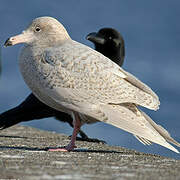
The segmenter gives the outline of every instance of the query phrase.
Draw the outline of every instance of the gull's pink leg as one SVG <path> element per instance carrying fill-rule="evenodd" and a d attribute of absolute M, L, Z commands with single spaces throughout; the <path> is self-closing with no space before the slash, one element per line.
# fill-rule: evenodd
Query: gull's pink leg
<path fill-rule="evenodd" d="M 80 119 L 78 114 L 77 112 L 73 112 L 73 126 L 74 124 L 73 134 L 72 134 L 70 143 L 64 148 L 49 149 L 48 151 L 62 151 L 64 152 L 71 151 L 76 147 L 75 145 L 76 137 L 80 129 L 81 125 Z"/>

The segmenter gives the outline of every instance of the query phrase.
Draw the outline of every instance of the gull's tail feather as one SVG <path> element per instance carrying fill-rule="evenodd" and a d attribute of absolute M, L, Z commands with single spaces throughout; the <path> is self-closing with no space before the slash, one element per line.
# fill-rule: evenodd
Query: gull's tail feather
<path fill-rule="evenodd" d="M 143 144 L 146 145 L 152 145 L 152 142 L 144 138 L 140 137 L 136 135 L 133 136 Z"/>
<path fill-rule="evenodd" d="M 165 147 L 177 153 L 179 153 L 179 151 L 166 141 L 168 141 L 179 146 L 179 143 L 172 139 L 169 133 L 150 119 L 147 115 L 138 109 L 136 105 L 127 103 L 119 105 L 101 105 L 99 111 L 97 111 L 96 118 L 106 123 L 108 123 L 122 129 L 131 133 L 141 142 L 144 144 L 151 144 L 151 142 L 153 142 Z"/>
<path fill-rule="evenodd" d="M 141 111 L 144 116 L 149 123 L 156 129 L 156 132 L 157 130 L 162 137 L 163 135 L 164 140 L 165 138 L 166 140 L 167 141 L 179 147 L 180 147 L 180 143 L 179 143 L 175 140 L 174 140 L 166 129 L 159 125 L 154 122 L 148 115 Z"/>

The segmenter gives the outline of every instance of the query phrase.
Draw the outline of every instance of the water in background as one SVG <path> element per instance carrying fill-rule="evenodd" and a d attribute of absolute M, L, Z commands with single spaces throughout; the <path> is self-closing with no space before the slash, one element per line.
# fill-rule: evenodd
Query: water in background
<path fill-rule="evenodd" d="M 1 2 L 0 11 L 0 44 L 2 45 L 8 37 L 21 32 L 33 18 L 41 16 L 52 16 L 60 20 L 66 27 L 72 39 L 76 40 L 89 46 L 93 47 L 92 43 L 85 40 L 85 36 L 90 32 L 97 31 L 103 27 L 113 27 L 120 31 L 124 37 L 126 45 L 126 56 L 124 68 L 135 75 L 150 86 L 159 96 L 161 101 L 160 111 L 154 112 L 145 109 L 145 112 L 149 114 L 156 123 L 163 125 L 172 135 L 176 140 L 180 141 L 180 124 L 179 120 L 180 112 L 179 110 L 180 104 L 180 26 L 179 21 L 180 13 L 179 9 L 180 5 L 180 1 L 176 0 L 171 1 L 167 0 L 135 1 L 128 0 L 124 1 L 93 0 L 89 1 L 79 0 L 60 1 L 56 0 L 51 1 L 47 0 L 15 1 L 7 0 Z M 15 106 L 21 102 L 30 92 L 23 80 L 19 71 L 17 58 L 19 49 L 21 45 L 2 49 L 2 76 L 0 80 L 0 102 L 1 104 L 0 113 Z M 83 130 L 90 136 L 105 140 L 108 144 L 121 146 L 148 153 L 154 153 L 180 159 L 180 155 L 158 145 L 149 146 L 145 146 L 138 142 L 132 135 L 112 126 L 101 123 L 83 126 Z M 51 118 L 42 120 L 29 122 L 23 124 L 43 129 L 67 134 L 71 134 L 72 130 L 68 125 L 59 122 Z"/>

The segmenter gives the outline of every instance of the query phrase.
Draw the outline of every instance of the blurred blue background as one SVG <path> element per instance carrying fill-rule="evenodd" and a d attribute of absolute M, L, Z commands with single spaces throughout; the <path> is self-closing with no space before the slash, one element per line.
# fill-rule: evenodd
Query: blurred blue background
<path fill-rule="evenodd" d="M 40 16 L 52 16 L 58 19 L 67 29 L 72 39 L 93 47 L 92 43 L 86 40 L 85 37 L 89 32 L 97 31 L 103 27 L 112 27 L 121 32 L 125 40 L 126 50 L 126 55 L 124 68 L 135 75 L 144 82 L 146 83 L 159 95 L 161 102 L 160 110 L 153 112 L 149 110 L 145 110 L 152 118 L 157 123 L 163 125 L 171 134 L 176 140 L 180 142 L 180 76 L 180 25 L 179 21 L 180 13 L 179 9 L 180 5 L 180 0 L 175 0 L 171 1 L 167 0 L 155 0 L 147 1 L 141 0 L 137 1 L 127 0 L 115 0 L 111 1 L 107 0 L 93 0 L 89 1 L 79 0 L 37 0 L 26 1 L 22 0 L 7 0 L 1 1 L 0 12 L 0 43 L 3 44 L 7 38 L 21 32 L 29 23 L 33 19 Z M 2 48 L 2 76 L 0 80 L 0 113 L 11 108 L 23 101 L 30 91 L 24 82 L 20 74 L 18 67 L 18 62 L 17 58 L 19 50 L 22 45 L 18 45 L 10 48 Z M 87 125 L 82 128 L 90 137 L 94 137 L 105 140 L 108 144 L 125 147 L 148 153 L 152 153 L 175 158 L 180 159 L 180 155 L 158 145 L 148 146 L 144 146 L 130 134 L 109 125 L 101 123 L 91 125 Z M 67 124 L 61 123 L 51 118 L 42 120 L 34 121 L 21 124 L 60 133 L 71 134 L 72 130 Z"/>

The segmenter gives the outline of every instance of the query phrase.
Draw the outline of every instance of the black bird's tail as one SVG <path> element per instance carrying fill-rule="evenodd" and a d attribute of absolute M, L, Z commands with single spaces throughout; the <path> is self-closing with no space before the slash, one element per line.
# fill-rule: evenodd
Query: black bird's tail
<path fill-rule="evenodd" d="M 10 127 L 20 122 L 21 122 L 23 117 L 22 117 L 20 112 L 17 106 L 16 108 L 14 108 L 5 112 L 1 114 L 0 115 L 0 130 Z"/>
<path fill-rule="evenodd" d="M 5 112 L 1 114 L 0 115 L 0 128 L 1 130 L 12 126 L 18 123 L 22 122 L 29 121 L 37 119 L 46 118 L 54 116 L 58 112 L 42 103 L 32 94 L 31 94 L 18 106 Z"/>

